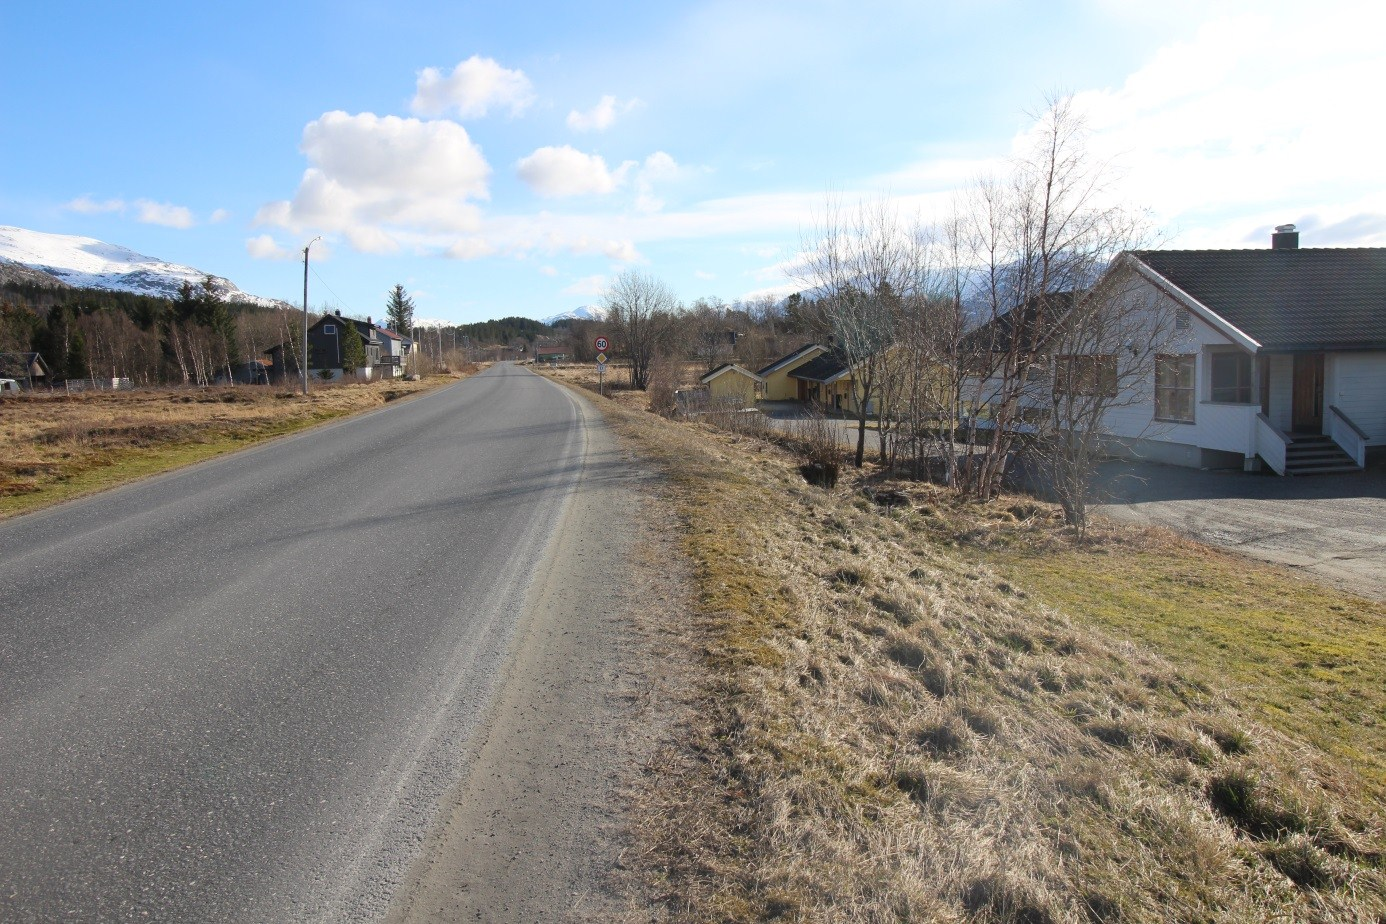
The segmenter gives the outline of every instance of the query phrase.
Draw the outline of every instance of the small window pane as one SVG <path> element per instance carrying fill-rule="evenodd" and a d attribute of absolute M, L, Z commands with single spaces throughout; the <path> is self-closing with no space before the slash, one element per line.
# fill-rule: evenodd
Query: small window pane
<path fill-rule="evenodd" d="M 1156 419 L 1186 422 L 1194 422 L 1194 385 L 1195 355 L 1160 355 L 1156 356 L 1155 381 Z"/>
<path fill-rule="evenodd" d="M 1210 399 L 1215 402 L 1230 403 L 1251 403 L 1251 359 L 1248 354 L 1237 352 L 1215 352 L 1210 355 L 1210 379 L 1211 388 Z"/>

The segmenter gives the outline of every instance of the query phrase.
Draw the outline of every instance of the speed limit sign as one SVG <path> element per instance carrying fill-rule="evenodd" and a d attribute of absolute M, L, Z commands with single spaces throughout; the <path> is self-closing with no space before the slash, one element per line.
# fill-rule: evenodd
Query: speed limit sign
<path fill-rule="evenodd" d="M 609 340 L 605 337 L 597 337 L 594 341 L 594 346 L 597 352 L 606 352 L 609 348 Z"/>

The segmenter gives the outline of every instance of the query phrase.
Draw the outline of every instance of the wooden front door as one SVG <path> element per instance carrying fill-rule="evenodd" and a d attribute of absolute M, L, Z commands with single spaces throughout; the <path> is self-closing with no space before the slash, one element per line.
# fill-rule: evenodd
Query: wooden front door
<path fill-rule="evenodd" d="M 1296 433 L 1322 433 L 1324 378 L 1324 355 L 1320 353 L 1307 354 L 1295 354 L 1293 362 L 1292 429 Z"/>

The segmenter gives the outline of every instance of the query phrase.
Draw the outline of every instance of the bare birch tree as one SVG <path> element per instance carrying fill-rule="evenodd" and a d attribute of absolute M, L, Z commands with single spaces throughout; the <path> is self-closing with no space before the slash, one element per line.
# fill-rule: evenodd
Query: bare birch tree
<path fill-rule="evenodd" d="M 885 199 L 859 204 L 850 214 L 832 201 L 803 247 L 804 259 L 794 276 L 806 285 L 818 326 L 831 337 L 831 348 L 851 370 L 858 428 L 854 465 L 860 467 L 864 464 L 866 424 L 874 405 L 879 410 L 882 405 L 881 385 L 886 376 L 887 353 L 895 343 L 897 322 L 905 302 L 920 297 L 927 288 L 928 261 L 924 234 L 904 223 L 893 205 Z M 887 431 L 881 430 L 881 459 L 888 459 Z"/>
<path fill-rule="evenodd" d="M 630 269 L 618 277 L 605 292 L 602 299 L 606 314 L 606 322 L 617 339 L 613 347 L 631 361 L 631 386 L 643 391 L 648 388 L 651 363 L 664 344 L 679 308 L 677 297 L 662 281 Z"/>
<path fill-rule="evenodd" d="M 985 423 L 988 435 L 975 464 L 968 467 L 964 488 L 984 499 L 999 489 L 1004 467 L 1022 436 L 1054 423 L 1044 395 L 1056 342 L 1074 322 L 1092 323 L 1100 314 L 1088 309 L 1098 304 L 1088 293 L 1112 258 L 1141 241 L 1143 218 L 1108 198 L 1108 170 L 1088 153 L 1084 126 L 1068 98 L 1052 99 L 1035 126 L 1031 151 L 1014 162 L 1008 176 L 979 181 L 957 229 L 961 259 L 973 267 L 969 288 L 976 313 L 986 324 L 963 345 L 959 360 L 967 364 L 967 393 L 962 397 L 972 422 L 971 439 L 977 439 L 977 422 Z"/>

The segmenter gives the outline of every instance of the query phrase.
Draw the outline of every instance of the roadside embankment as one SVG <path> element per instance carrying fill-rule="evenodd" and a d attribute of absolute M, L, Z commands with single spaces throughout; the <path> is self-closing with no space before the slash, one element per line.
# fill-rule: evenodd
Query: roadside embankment
<path fill-rule="evenodd" d="M 1337 607 L 1356 624 L 1355 650 L 1327 652 L 1350 668 L 1341 676 L 1319 673 L 1315 682 L 1348 698 L 1385 679 L 1375 647 L 1386 640 L 1386 614 L 1367 602 L 1328 590 L 1284 597 L 1281 610 L 1268 605 L 1291 578 L 1272 568 L 1235 560 L 1267 592 L 1234 614 L 1236 587 L 1218 593 L 1201 621 L 1202 601 L 1231 558 L 1207 549 L 1177 556 L 1178 581 L 1150 571 L 1131 578 L 1146 591 L 1098 611 L 1087 598 L 1103 597 L 1099 574 L 1120 585 L 1133 539 L 1124 532 L 1083 548 L 1066 538 L 1051 508 L 1022 497 L 970 506 L 925 486 L 904 486 L 905 502 L 878 506 L 861 480 L 846 478 L 831 492 L 804 483 L 795 457 L 779 445 L 599 402 L 615 430 L 667 475 L 664 497 L 694 568 L 699 605 L 677 630 L 701 674 L 698 698 L 687 720 L 651 763 L 636 819 L 641 849 L 634 855 L 673 919 L 695 921 L 843 921 L 970 920 L 1004 922 L 1222 920 L 1379 920 L 1386 911 L 1381 789 L 1381 696 L 1370 695 L 1336 732 L 1288 686 L 1251 682 L 1273 639 L 1248 629 L 1264 618 L 1309 626 L 1316 608 Z M 1042 543 L 1067 570 L 1039 571 L 1025 554 Z M 1195 642 L 1202 620 L 1222 628 Z M 1146 599 L 1164 600 L 1164 608 L 1141 614 Z M 1378 743 L 1348 749 L 1352 734 Z M 1329 670 L 1312 656 L 1303 671 Z"/>

